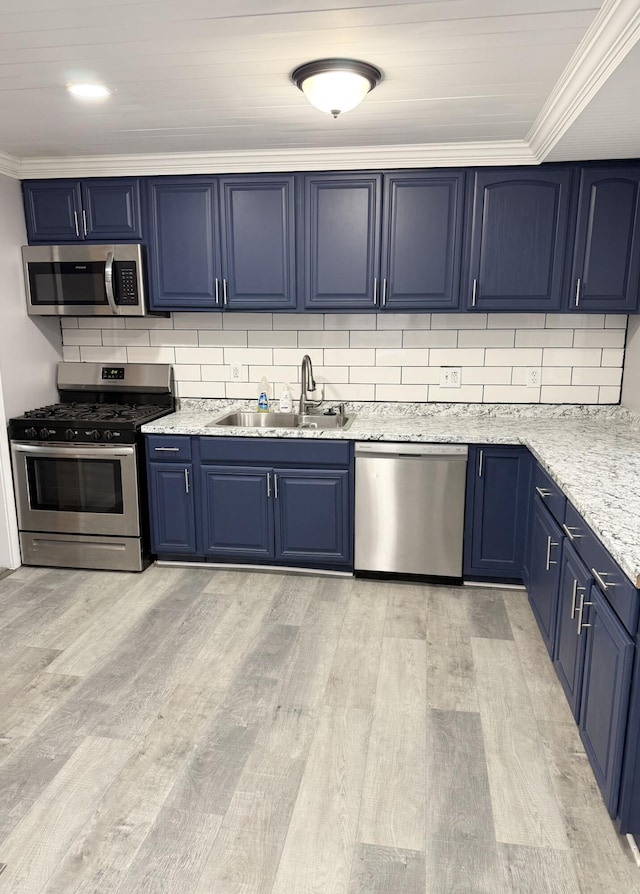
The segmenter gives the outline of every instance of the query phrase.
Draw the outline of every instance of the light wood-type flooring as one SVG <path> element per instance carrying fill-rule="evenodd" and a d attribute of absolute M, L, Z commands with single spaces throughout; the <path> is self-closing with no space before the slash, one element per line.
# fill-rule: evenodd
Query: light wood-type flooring
<path fill-rule="evenodd" d="M 160 894 L 434 894 L 478 892 L 621 894 L 640 891 L 640 872 L 606 814 L 578 735 L 523 592 L 207 569 L 152 566 L 141 575 L 23 568 L 0 581 L 0 894 Z"/>

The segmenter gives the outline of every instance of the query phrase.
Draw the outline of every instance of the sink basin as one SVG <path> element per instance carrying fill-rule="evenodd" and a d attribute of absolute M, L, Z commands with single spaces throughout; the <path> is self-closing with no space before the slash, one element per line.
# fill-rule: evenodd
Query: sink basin
<path fill-rule="evenodd" d="M 295 413 L 233 411 L 208 424 L 208 427 L 229 426 L 247 428 L 275 428 L 321 430 L 345 429 L 349 428 L 355 417 L 339 415 L 302 415 Z"/>

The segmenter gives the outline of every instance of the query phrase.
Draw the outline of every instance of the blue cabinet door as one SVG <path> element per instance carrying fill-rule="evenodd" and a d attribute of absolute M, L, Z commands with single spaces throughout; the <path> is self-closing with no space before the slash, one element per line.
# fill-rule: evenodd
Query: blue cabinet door
<path fill-rule="evenodd" d="M 141 181 L 134 178 L 85 179 L 81 184 L 83 219 L 83 228 L 86 239 L 100 241 L 114 241 L 139 240 L 143 239 L 141 216 Z"/>
<path fill-rule="evenodd" d="M 283 310 L 296 308 L 295 178 L 291 176 L 256 177 L 224 177 L 219 180 L 222 220 L 221 226 L 223 291 L 225 309 Z"/>
<path fill-rule="evenodd" d="M 23 192 L 28 242 L 33 243 L 43 242 L 52 244 L 82 241 L 82 213 L 80 181 L 62 179 L 46 181 L 23 181 Z"/>
<path fill-rule="evenodd" d="M 274 469 L 274 494 L 276 552 L 278 560 L 285 561 L 337 565 L 350 564 L 352 555 L 351 493 L 351 476 L 347 470 L 300 470 Z"/>
<path fill-rule="evenodd" d="M 221 307 L 221 280 L 219 266 L 219 227 L 217 211 L 217 184 L 212 178 L 164 177 L 148 180 L 149 206 L 149 256 L 150 308 L 158 310 L 215 310 Z"/>
<path fill-rule="evenodd" d="M 617 811 L 624 741 L 629 703 L 634 644 L 596 586 L 592 586 L 588 612 L 585 665 L 579 727 L 582 740 L 604 800 L 611 816 L 615 818 Z"/>
<path fill-rule="evenodd" d="M 149 462 L 148 467 L 148 479 L 151 531 L 151 548 L 154 553 L 169 555 L 196 554 L 195 520 L 192 464 Z"/>
<path fill-rule="evenodd" d="M 229 557 L 266 559 L 274 557 L 273 514 L 272 502 L 273 474 L 269 469 L 254 467 L 202 465 L 201 469 L 203 544 L 205 554 Z"/>
<path fill-rule="evenodd" d="M 384 211 L 381 268 L 382 281 L 380 303 L 384 310 L 457 310 L 459 305 L 460 275 L 465 176 L 464 172 L 407 172 L 384 175 Z"/>
<path fill-rule="evenodd" d="M 559 589 L 554 659 L 555 668 L 574 716 L 578 720 L 581 699 L 586 639 L 586 632 L 581 621 L 587 622 L 581 607 L 584 601 L 588 601 L 592 581 L 592 577 L 570 543 L 566 538 L 563 545 Z"/>
<path fill-rule="evenodd" d="M 474 173 L 469 276 L 466 285 L 468 307 L 479 311 L 490 310 L 522 311 L 529 310 L 548 311 L 559 310 L 563 302 L 563 279 L 572 171 L 568 168 L 531 169 L 514 168 L 509 170 L 481 170 Z"/>
<path fill-rule="evenodd" d="M 581 171 L 577 224 L 569 306 L 579 311 L 606 311 L 633 312 L 638 309 L 640 278 L 640 167 L 620 168 L 586 168 Z"/>
<path fill-rule="evenodd" d="M 535 496 L 528 536 L 530 553 L 528 561 L 529 576 L 527 589 L 531 606 L 549 654 L 553 657 L 558 599 L 558 590 L 560 566 L 560 558 L 563 536 L 561 530 L 542 503 L 539 496 Z"/>
<path fill-rule="evenodd" d="M 304 305 L 307 309 L 347 310 L 351 309 L 376 310 L 380 300 L 379 263 L 381 196 L 382 175 L 326 174 L 304 176 L 303 253 L 303 283 Z"/>
<path fill-rule="evenodd" d="M 526 448 L 485 446 L 470 448 L 468 462 L 464 557 L 464 576 L 492 579 L 521 579 L 522 575 L 531 475 L 531 456 Z"/>

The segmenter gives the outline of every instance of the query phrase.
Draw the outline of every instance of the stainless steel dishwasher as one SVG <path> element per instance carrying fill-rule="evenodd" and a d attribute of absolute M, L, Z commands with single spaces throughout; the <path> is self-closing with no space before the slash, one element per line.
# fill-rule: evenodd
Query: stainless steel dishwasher
<path fill-rule="evenodd" d="M 457 578 L 462 578 L 463 540 L 467 447 L 462 445 L 356 442 L 355 450 L 355 571 L 392 573 Z"/>

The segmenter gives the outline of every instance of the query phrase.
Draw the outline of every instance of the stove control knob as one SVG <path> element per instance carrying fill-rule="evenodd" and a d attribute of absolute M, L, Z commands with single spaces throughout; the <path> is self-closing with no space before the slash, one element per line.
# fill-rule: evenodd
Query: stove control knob
<path fill-rule="evenodd" d="M 50 432 L 47 428 L 42 428 L 39 432 L 39 438 L 42 440 L 47 440 L 50 436 Z"/>
<path fill-rule="evenodd" d="M 25 434 L 27 438 L 32 439 L 37 438 L 38 434 L 37 430 L 35 428 L 31 427 L 26 429 Z"/>
<path fill-rule="evenodd" d="M 89 430 L 84 433 L 86 437 L 91 438 L 95 441 L 100 441 L 102 436 L 100 430 Z"/>
<path fill-rule="evenodd" d="M 112 441 L 114 436 L 113 432 L 112 432 L 108 430 L 104 432 L 104 440 L 108 441 Z"/>
<path fill-rule="evenodd" d="M 78 433 L 76 430 L 72 429 L 67 429 L 64 436 L 67 441 L 71 441 L 75 439 L 77 437 Z"/>

